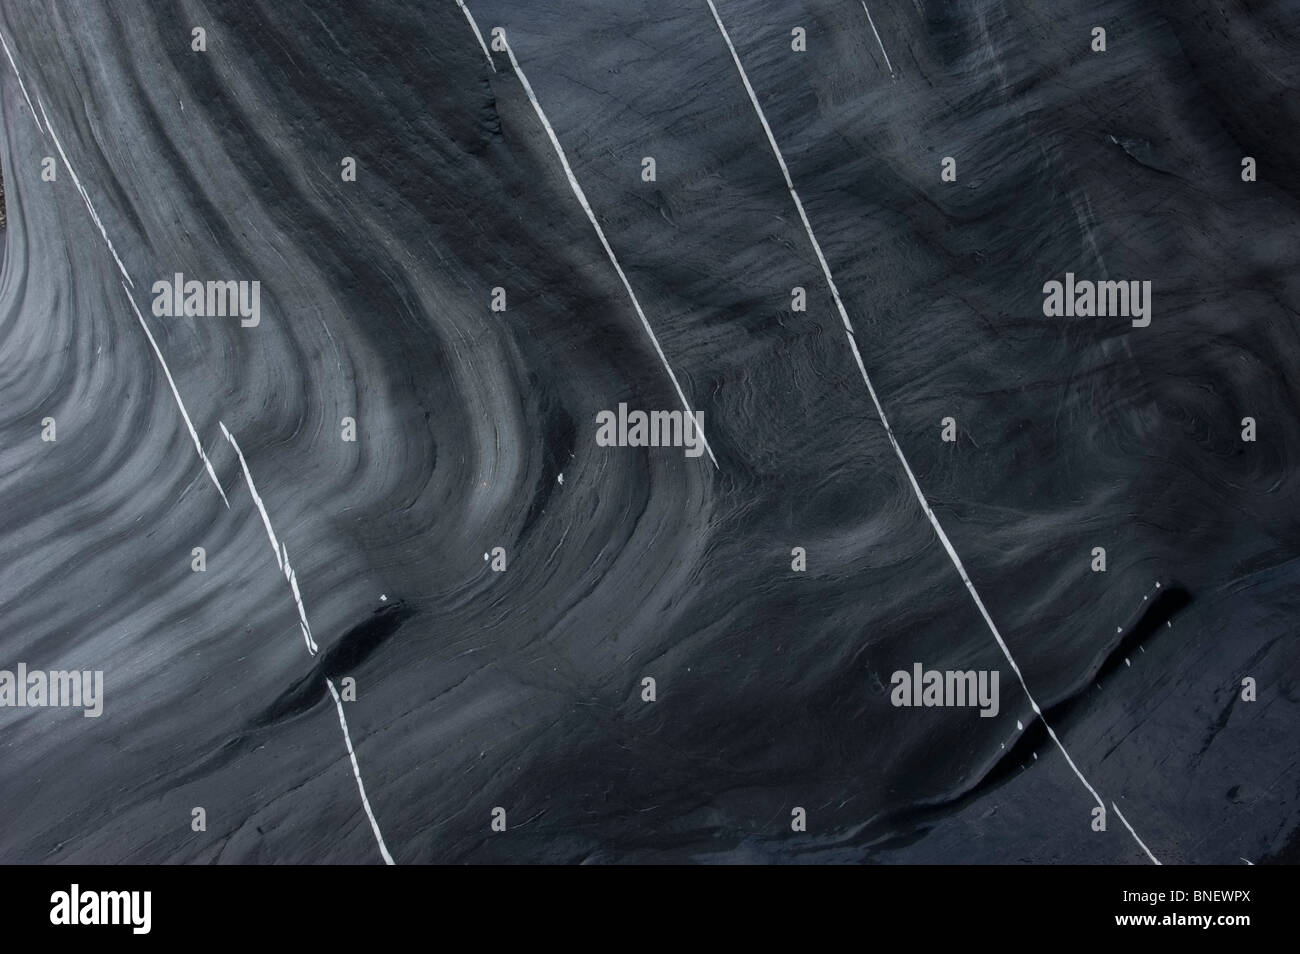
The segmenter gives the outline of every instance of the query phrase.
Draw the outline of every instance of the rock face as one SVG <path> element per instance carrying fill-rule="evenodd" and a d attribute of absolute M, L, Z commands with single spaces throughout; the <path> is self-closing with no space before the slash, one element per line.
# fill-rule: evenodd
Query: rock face
<path fill-rule="evenodd" d="M 1298 110 L 1300 15 L 1292 4 L 873 2 L 727 0 L 702 1 L 466 0 L 483 45 L 459 4 L 222 2 L 194 22 L 190 4 L 49 3 L 4 6 L 1 161 L 10 217 L 0 289 L 0 668 L 103 671 L 103 713 L 2 704 L 0 861 L 36 862 L 470 862 L 597 861 L 1148 862 L 1295 861 L 1300 779 L 1294 753 L 1300 549 Z M 699 411 L 710 453 L 596 440 L 601 412 L 683 410 Z M 1043 286 L 1068 274 L 1089 282 L 1150 282 L 1149 325 L 1122 313 L 1046 315 Z M 999 705 L 984 705 L 891 703 L 891 676 L 998 671 Z M 201 281 L 195 308 L 155 310 L 156 284 Z M 799 196 L 795 202 L 728 45 L 729 37 Z M 258 322 L 222 304 L 257 282 Z"/>

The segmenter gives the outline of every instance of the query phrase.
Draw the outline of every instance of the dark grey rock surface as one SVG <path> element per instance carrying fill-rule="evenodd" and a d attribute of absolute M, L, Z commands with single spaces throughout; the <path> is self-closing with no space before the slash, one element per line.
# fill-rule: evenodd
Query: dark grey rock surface
<path fill-rule="evenodd" d="M 358 701 L 343 703 L 371 807 L 395 862 L 1148 862 L 1119 819 L 1092 831 L 1092 797 L 1047 735 L 915 496 L 875 411 L 799 215 L 705 0 L 468 0 L 483 34 L 501 25 L 718 457 L 596 445 L 594 415 L 607 408 L 676 409 L 679 399 L 504 52 L 486 59 L 456 2 L 28 2 L 0 7 L 0 26 L 19 73 L 0 59 L 1 153 L 8 218 L 0 292 L 0 667 L 104 670 L 104 712 L 0 707 L 0 860 L 11 862 L 380 862 L 325 679 L 356 678 Z M 1300 3 L 871 0 L 893 77 L 857 0 L 715 0 L 785 157 L 854 327 L 863 362 L 912 469 L 1033 693 L 1079 770 L 1165 864 L 1297 860 L 1300 450 Z M 1000 669 L 1001 711 L 892 707 L 889 675 L 918 661 L 936 669 Z M 175 275 L 261 282 L 261 321 L 153 316 L 151 284 Z M 1042 285 L 1065 275 L 1153 282 L 1153 319 L 1043 317 Z M 295 572 L 320 655 L 307 654 L 295 603 L 223 425 L 236 437 Z M 230 505 L 216 493 L 73 172 L 102 222 Z M 494 574 L 483 555 L 501 546 L 509 568 Z M 957 159 L 958 182 L 940 182 L 941 157 Z M 791 287 L 807 288 L 807 313 L 791 312 Z M 808 572 L 791 572 L 793 546 L 807 548 Z M 1089 50 L 1093 26 L 1107 29 L 1107 52 Z M 508 831 L 489 830 L 493 807 L 507 808 Z M 1258 182 L 1242 182 L 1241 157 L 1257 160 Z M 808 52 L 791 51 L 792 28 L 807 29 Z M 341 181 L 342 157 L 356 157 L 357 182 Z M 1095 546 L 1107 548 L 1107 572 L 1089 570 Z M 808 832 L 791 831 L 793 807 L 807 809 Z M 1257 679 L 1258 701 L 1241 701 L 1242 678 Z"/>

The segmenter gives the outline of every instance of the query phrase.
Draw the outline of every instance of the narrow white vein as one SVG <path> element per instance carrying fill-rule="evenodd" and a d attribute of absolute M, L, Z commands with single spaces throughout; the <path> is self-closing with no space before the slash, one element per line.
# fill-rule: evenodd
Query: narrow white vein
<path fill-rule="evenodd" d="M 335 703 L 341 727 L 364 809 L 368 818 L 385 864 L 393 866 L 394 862 L 385 844 L 379 826 L 369 803 L 346 721 L 343 706 L 339 695 L 332 681 L 327 676 L 327 684 Z"/>
<path fill-rule="evenodd" d="M 464 13 L 469 23 L 489 65 L 494 72 L 497 72 L 493 59 L 476 22 L 471 12 L 462 0 L 456 0 L 457 4 Z"/>
<path fill-rule="evenodd" d="M 229 501 L 203 448 L 183 403 L 173 377 L 157 343 L 135 302 L 131 290 L 135 285 L 118 255 L 86 191 L 82 186 L 54 131 L 38 94 L 37 101 L 49 135 L 53 140 L 66 168 L 125 279 L 122 287 L 140 324 L 146 335 L 162 368 L 195 447 L 224 503 L 230 508 Z M 220 429 L 237 454 L 252 498 L 260 514 L 278 564 L 286 576 L 299 611 L 300 625 L 309 653 L 316 655 L 318 648 L 311 635 L 295 572 L 288 562 L 287 547 L 277 541 L 265 507 L 256 489 L 249 467 L 235 439 L 220 420 Z M 387 849 L 365 792 L 339 695 L 327 676 L 327 684 L 334 699 L 348 752 L 364 808 L 386 865 L 395 864 Z M 18 70 L 1 33 L 0 40 L 17 76 Z M 33 109 L 33 116 L 39 127 L 41 123 Z"/>
<path fill-rule="evenodd" d="M 85 190 L 82 186 L 55 133 L 41 102 L 40 106 L 41 114 L 45 119 L 45 126 L 92 218 L 99 229 L 125 280 L 122 286 L 141 327 L 144 331 L 163 370 L 173 396 L 197 452 L 209 476 L 226 506 L 230 508 L 229 501 L 191 421 L 173 377 L 159 347 L 133 298 L 132 289 L 134 284 L 117 253 Z M 16 74 L 17 70 L 7 44 L 0 33 L 0 40 Z M 41 122 L 37 118 L 38 128 Z M 34 119 L 36 114 L 33 108 Z"/>
<path fill-rule="evenodd" d="M 873 19 L 867 6 L 865 0 L 862 0 L 862 6 L 866 14 L 887 66 L 892 77 L 895 73 Z"/>
<path fill-rule="evenodd" d="M 1154 856 L 1124 817 L 1116 804 L 1112 801 L 1112 807 L 1116 814 L 1138 844 L 1154 864 L 1161 865 L 1162 863 Z"/>
<path fill-rule="evenodd" d="M 718 463 L 705 437 L 703 428 L 691 407 L 649 323 L 635 294 L 570 166 L 564 151 L 509 43 L 502 35 L 507 54 L 524 90 L 545 130 L 561 163 L 572 190 L 586 214 L 629 297 L 677 393 L 685 411 L 695 422 L 697 432 L 716 469 Z"/>
<path fill-rule="evenodd" d="M 305 610 L 298 585 L 296 573 L 290 564 L 287 553 L 287 548 L 281 540 L 281 548 L 284 556 L 283 571 L 290 585 L 292 593 L 298 608 L 300 617 L 300 626 L 304 634 L 306 643 L 310 651 L 315 652 L 316 646 L 311 636 L 311 630 L 305 614 Z"/>
<path fill-rule="evenodd" d="M 63 162 L 84 202 L 92 218 L 99 230 L 127 284 L 134 288 L 134 283 L 122 262 L 103 224 L 95 210 L 88 194 L 83 187 L 58 138 L 48 118 L 38 93 L 38 104 L 47 129 Z"/>
<path fill-rule="evenodd" d="M 1079 780 L 1104 811 L 1104 802 L 1079 769 L 1047 721 L 1029 689 L 1019 668 L 968 575 L 963 564 L 931 508 L 895 436 L 863 363 L 851 324 L 830 270 L 791 178 L 788 168 L 736 50 L 712 0 L 706 0 L 782 171 L 790 194 L 802 221 L 846 330 L 850 348 L 891 446 L 903 467 L 915 495 L 938 538 L 949 556 L 986 624 L 1020 683 L 1035 713 Z M 1145 851 L 1145 846 L 1130 827 L 1130 831 Z"/>
<path fill-rule="evenodd" d="M 283 570 L 283 562 L 281 558 L 281 550 L 262 500 L 257 491 L 245 459 L 235 439 L 226 427 L 223 422 L 219 421 L 220 430 L 234 449 L 240 461 L 243 472 L 253 500 L 262 520 L 276 558 L 278 567 Z"/>
<path fill-rule="evenodd" d="M 230 509 L 230 504 L 211 463 L 203 448 L 181 398 L 173 377 L 157 343 L 135 302 L 132 293 L 125 283 L 121 285 L 142 328 L 162 368 L 174 398 L 196 450 L 227 508 Z"/>
<path fill-rule="evenodd" d="M 309 651 L 314 656 L 318 649 L 311 635 L 303 601 L 298 587 L 296 573 L 290 564 L 286 545 L 277 539 L 262 500 L 257 492 L 250 470 L 238 444 L 223 422 L 219 422 L 222 432 L 237 454 L 251 496 L 260 514 L 279 567 L 289 583 L 300 617 L 300 627 Z M 382 856 L 386 864 L 393 865 L 394 861 L 389 853 L 367 796 L 347 724 L 341 699 L 331 680 L 327 676 L 327 684 L 335 703 L 342 731 L 363 806 Z"/>
<path fill-rule="evenodd" d="M 277 539 L 262 499 L 258 493 L 246 460 L 236 440 L 223 423 L 219 421 L 221 431 L 236 452 L 251 496 L 261 517 L 279 568 L 285 575 L 299 612 L 300 624 L 309 653 L 315 655 L 319 648 L 312 638 L 303 601 L 299 592 L 295 574 L 287 561 L 287 551 Z"/>
<path fill-rule="evenodd" d="M 24 97 L 28 105 L 34 120 L 41 131 L 44 132 L 39 118 L 28 94 L 20 72 L 5 40 L 3 32 L 0 32 L 0 44 L 3 44 L 5 54 L 9 61 Z"/>

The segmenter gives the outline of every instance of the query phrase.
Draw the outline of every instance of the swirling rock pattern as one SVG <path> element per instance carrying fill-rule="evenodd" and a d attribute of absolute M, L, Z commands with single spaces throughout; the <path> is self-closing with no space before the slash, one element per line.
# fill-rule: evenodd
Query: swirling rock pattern
<path fill-rule="evenodd" d="M 378 830 L 396 862 L 664 861 L 1135 862 L 1180 862 L 1295 860 L 1300 778 L 1294 751 L 1300 485 L 1297 171 L 1300 9 L 1233 2 L 1007 4 L 997 0 L 851 3 L 715 0 L 835 279 L 869 377 L 924 494 L 1076 771 L 1050 739 L 922 508 L 874 407 L 804 226 L 707 1 L 466 0 L 486 51 L 458 3 L 64 2 L 5 5 L 2 164 L 8 220 L 0 292 L 0 666 L 104 671 L 104 711 L 0 707 L 0 859 L 13 862 L 379 862 Z M 672 449 L 597 446 L 594 421 L 602 409 L 681 407 L 655 341 L 702 420 L 717 463 Z M 892 706 L 889 679 L 918 660 L 930 668 L 1001 670 L 1000 712 Z M 1042 285 L 1063 275 L 1153 282 L 1152 321 L 1044 317 Z M 154 315 L 152 283 L 175 276 L 261 283 L 261 321 Z M 653 329 L 650 338 L 579 202 L 495 27 L 501 27 Z M 1121 815 L 1096 832 L 1084 779 Z M 341 680 L 355 679 L 356 701 L 333 701 Z"/>

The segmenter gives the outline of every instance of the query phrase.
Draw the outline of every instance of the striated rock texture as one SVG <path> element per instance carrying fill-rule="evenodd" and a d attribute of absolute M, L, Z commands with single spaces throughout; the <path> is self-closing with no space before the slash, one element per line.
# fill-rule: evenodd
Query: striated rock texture
<path fill-rule="evenodd" d="M 103 670 L 104 709 L 0 707 L 0 860 L 8 862 L 381 862 L 377 828 L 396 862 L 1148 862 L 1134 834 L 1166 864 L 1296 860 L 1300 781 L 1296 753 L 1300 556 L 1300 219 L 1300 4 L 899 0 L 837 1 L 715 0 L 832 271 L 867 372 L 922 492 L 1078 774 L 1051 740 L 923 508 L 882 425 L 799 213 L 707 0 L 466 0 L 487 45 L 501 26 L 657 338 L 652 341 L 580 204 L 505 49 L 484 51 L 455 0 L 282 3 L 269 0 L 36 1 L 4 5 L 0 153 L 8 211 L 0 301 L 0 668 Z M 672 449 L 597 446 L 599 411 L 681 407 L 655 341 L 702 422 L 717 463 Z M 1152 319 L 1044 317 L 1042 286 L 1065 276 L 1152 282 Z M 892 706 L 892 672 L 999 669 L 1000 711 Z M 260 319 L 154 315 L 152 284 L 179 274 L 196 280 L 260 282 Z M 368 820 L 339 723 L 343 710 L 376 826 Z M 308 653 L 290 574 L 320 654 Z M 1105 801 L 1107 830 L 1093 831 L 1094 797 Z M 224 495 L 196 451 L 181 405 Z M 357 701 L 332 699 L 353 678 Z"/>

